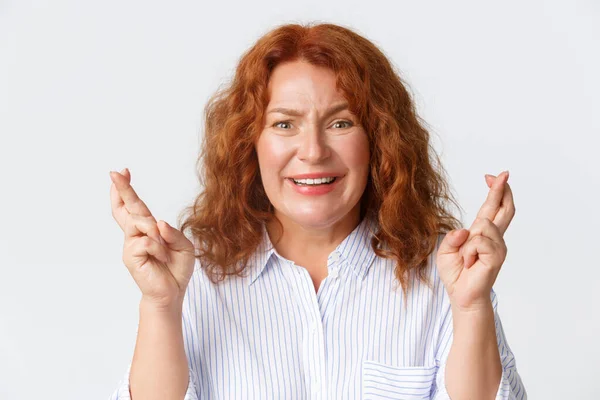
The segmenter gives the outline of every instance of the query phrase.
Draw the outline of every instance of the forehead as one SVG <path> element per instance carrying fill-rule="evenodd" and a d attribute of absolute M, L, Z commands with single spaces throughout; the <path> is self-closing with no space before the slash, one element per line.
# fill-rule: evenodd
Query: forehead
<path fill-rule="evenodd" d="M 334 72 L 330 69 L 313 65 L 303 61 L 294 61 L 280 64 L 274 69 L 269 79 L 268 88 L 270 99 L 270 105 L 320 106 L 327 107 L 332 103 L 344 100 L 344 94 L 336 88 L 336 77 Z"/>

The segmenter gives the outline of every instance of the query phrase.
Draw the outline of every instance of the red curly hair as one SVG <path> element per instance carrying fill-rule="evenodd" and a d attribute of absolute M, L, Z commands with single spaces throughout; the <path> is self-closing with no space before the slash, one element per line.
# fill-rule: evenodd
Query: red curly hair
<path fill-rule="evenodd" d="M 404 290 L 405 298 L 408 287 L 407 271 L 416 269 L 420 280 L 429 285 L 425 272 L 428 257 L 435 247 L 438 235 L 461 227 L 460 222 L 446 208 L 448 200 L 462 210 L 450 192 L 439 157 L 430 145 L 430 136 L 419 116 L 402 80 L 382 51 L 371 42 L 349 28 L 329 23 L 315 24 L 282 24 L 263 36 L 241 57 L 232 82 L 212 95 L 204 109 L 205 129 L 201 152 L 197 161 L 197 174 L 204 188 L 192 204 L 185 209 L 185 221 L 179 227 L 184 232 L 189 229 L 201 252 L 196 256 L 209 277 L 215 283 L 230 275 L 241 275 L 250 257 L 261 241 L 263 224 L 274 218 L 274 208 L 267 197 L 261 182 L 255 144 L 263 129 L 266 108 L 269 102 L 267 86 L 272 71 L 279 63 L 300 60 L 331 69 L 336 75 L 336 85 L 349 103 L 350 110 L 359 120 L 368 136 L 370 145 L 370 174 L 361 202 L 361 218 L 374 218 L 379 224 L 370 245 L 378 256 L 396 259 L 395 275 Z"/>

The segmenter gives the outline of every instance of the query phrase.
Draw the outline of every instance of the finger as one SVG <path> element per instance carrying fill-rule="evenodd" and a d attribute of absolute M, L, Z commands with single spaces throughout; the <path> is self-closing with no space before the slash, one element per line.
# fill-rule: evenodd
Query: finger
<path fill-rule="evenodd" d="M 111 177 L 110 195 L 111 207 L 113 217 L 124 232 L 125 226 L 125 222 L 126 218 L 129 213 L 125 207 L 124 208 L 124 203 Z M 127 168 L 125 168 L 119 172 L 129 180 L 129 173 Z"/>
<path fill-rule="evenodd" d="M 469 231 L 465 229 L 460 229 L 456 230 L 453 230 L 447 233 L 441 243 L 438 249 L 437 254 L 446 254 L 457 253 L 462 245 L 464 244 L 467 239 L 469 235 Z"/>
<path fill-rule="evenodd" d="M 473 266 L 477 260 L 483 258 L 490 264 L 485 264 L 486 266 L 495 268 L 501 266 L 506 256 L 506 246 L 498 244 L 489 238 L 482 235 L 478 235 L 465 244 L 464 256 L 464 268 L 468 269 Z"/>
<path fill-rule="evenodd" d="M 193 245 L 191 243 L 180 230 L 173 227 L 163 220 L 161 220 L 156 223 L 161 236 L 165 241 L 168 245 L 169 248 L 175 251 L 194 251 Z"/>
<path fill-rule="evenodd" d="M 510 186 L 507 181 L 504 185 L 504 191 L 503 196 L 501 201 L 501 205 L 493 221 L 501 229 L 502 233 L 504 233 L 513 217 L 515 212 L 514 201 L 512 191 Z"/>
<path fill-rule="evenodd" d="M 152 217 L 142 216 L 135 214 L 128 214 L 124 232 L 125 234 L 125 240 L 136 237 L 143 236 L 148 236 L 168 249 L 168 247 L 161 236 L 156 223 Z"/>
<path fill-rule="evenodd" d="M 515 214 L 515 210 L 513 194 L 508 181 L 505 185 L 504 194 L 502 200 L 502 204 L 496 216 L 493 220 L 494 224 L 498 226 L 502 234 L 505 233 L 513 218 Z"/>
<path fill-rule="evenodd" d="M 503 244 L 504 240 L 502 234 L 499 227 L 493 222 L 486 218 L 476 218 L 470 231 L 470 236 L 467 242 L 477 235 L 481 235 L 488 238 L 497 244 Z"/>
<path fill-rule="evenodd" d="M 495 249 L 502 249 L 502 254 L 506 255 L 506 245 L 499 228 L 494 223 L 488 219 L 483 219 L 477 218 L 471 231 L 470 237 L 461 249 L 460 253 L 462 254 L 465 264 L 465 268 L 468 268 L 474 264 L 477 260 L 478 254 L 473 252 L 471 242 L 474 240 L 480 241 L 482 237 L 491 242 Z M 471 251 L 467 252 L 470 247 Z"/>
<path fill-rule="evenodd" d="M 463 252 L 464 264 L 464 268 L 470 268 L 477 260 L 481 254 L 493 254 L 495 249 L 494 244 L 492 240 L 482 235 L 477 235 L 472 238 L 465 244 Z"/>
<path fill-rule="evenodd" d="M 501 202 L 501 206 L 496 215 L 493 221 L 500 229 L 503 235 L 507 229 L 515 214 L 515 210 L 513 194 L 509 184 L 506 181 L 505 185 L 503 197 Z M 492 175 L 486 174 L 486 182 L 490 188 L 497 177 Z"/>
<path fill-rule="evenodd" d="M 129 254 L 133 257 L 146 257 L 150 255 L 163 262 L 167 263 L 171 262 L 170 261 L 168 253 L 161 244 L 157 242 L 151 238 L 147 236 L 144 236 L 136 238 L 131 242 Z"/>
<path fill-rule="evenodd" d="M 509 172 L 505 171 L 498 176 L 493 183 L 491 187 L 487 197 L 484 203 L 478 212 L 477 217 L 482 218 L 487 218 L 493 220 L 496 214 L 500 207 L 504 191 L 504 184 L 508 178 L 508 173 Z"/>
<path fill-rule="evenodd" d="M 115 171 L 111 171 L 110 174 L 112 180 L 123 202 L 125 207 L 129 213 L 145 216 L 151 216 L 152 214 L 146 205 L 138 196 L 130 184 L 130 179 L 122 175 Z"/>

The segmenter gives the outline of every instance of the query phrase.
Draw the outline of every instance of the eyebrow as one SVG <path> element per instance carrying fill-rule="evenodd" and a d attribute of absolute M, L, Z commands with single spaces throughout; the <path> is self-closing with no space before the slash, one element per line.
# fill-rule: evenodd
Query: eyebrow
<path fill-rule="evenodd" d="M 294 109 L 284 108 L 278 107 L 280 108 L 274 108 L 268 111 L 267 114 L 274 113 L 280 113 L 289 115 L 294 116 L 301 116 L 304 114 L 300 110 Z M 344 102 L 333 106 L 325 113 L 324 118 L 325 118 L 338 112 L 344 110 L 348 108 L 348 103 Z"/>

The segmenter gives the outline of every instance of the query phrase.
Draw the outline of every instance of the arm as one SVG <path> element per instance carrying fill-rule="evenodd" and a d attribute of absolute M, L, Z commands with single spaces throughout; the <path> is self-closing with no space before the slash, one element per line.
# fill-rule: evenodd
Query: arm
<path fill-rule="evenodd" d="M 486 175 L 486 182 L 490 190 L 470 229 L 456 229 L 445 234 L 437 250 L 436 267 L 444 287 L 441 295 L 443 305 L 441 327 L 435 352 L 435 360 L 438 367 L 436 382 L 438 389 L 436 399 L 450 399 L 450 392 L 453 400 L 472 399 L 525 399 L 527 395 L 516 369 L 516 364 L 505 337 L 497 310 L 497 300 L 492 286 L 506 258 L 507 250 L 504 235 L 515 213 L 512 191 L 508 183 L 508 170 L 497 176 Z"/>
<path fill-rule="evenodd" d="M 133 359 L 117 389 L 111 395 L 110 400 L 153 399 L 152 398 L 194 400 L 199 400 L 197 380 L 191 365 L 188 361 L 189 354 L 185 352 L 186 341 L 191 340 L 186 336 L 182 336 L 182 325 L 187 322 L 186 318 L 190 318 L 184 306 L 183 314 L 163 312 L 147 305 L 142 299 L 140 303 L 140 319 L 137 330 L 137 339 Z M 142 392 L 135 389 L 143 390 L 150 388 L 151 395 L 147 396 Z M 182 381 L 187 382 L 182 393 L 181 389 Z M 169 393 L 171 397 L 165 396 L 160 393 Z"/>
<path fill-rule="evenodd" d="M 447 391 L 452 399 L 466 399 L 471 398 L 495 400 L 502 373 L 502 367 L 496 340 L 493 306 L 491 302 L 479 312 L 470 312 L 462 313 L 452 306 L 454 338 L 449 354 L 445 374 L 447 385 Z"/>
<path fill-rule="evenodd" d="M 498 302 L 496 292 L 492 289 L 490 294 L 491 300 L 491 309 L 487 309 L 485 313 L 468 316 L 461 314 L 452 307 L 444 290 L 443 310 L 444 318 L 440 328 L 440 334 L 436 356 L 436 362 L 439 367 L 436 379 L 437 390 L 433 397 L 434 400 L 459 400 L 465 398 L 505 400 L 527 400 L 527 393 L 517 370 L 516 361 L 507 341 L 497 309 Z"/>
<path fill-rule="evenodd" d="M 143 299 L 140 303 L 140 320 L 136 344 L 130 374 L 130 391 L 132 399 L 184 399 L 189 380 L 189 373 L 187 360 L 184 348 L 182 328 L 182 312 L 180 307 L 172 310 L 158 309 Z"/>
<path fill-rule="evenodd" d="M 135 352 L 124 381 L 110 398 L 115 399 L 126 399 L 145 400 L 160 399 L 195 400 L 197 396 L 192 368 L 188 368 L 188 362 L 186 353 L 182 326 L 190 316 L 183 307 L 188 298 L 189 286 L 197 260 L 195 256 L 194 245 L 180 230 L 171 226 L 165 221 L 157 221 L 146 205 L 131 187 L 129 170 L 125 168 L 121 173 L 110 171 L 112 183 L 110 190 L 112 214 L 125 235 L 122 260 L 142 292 L 142 297 Z"/>

